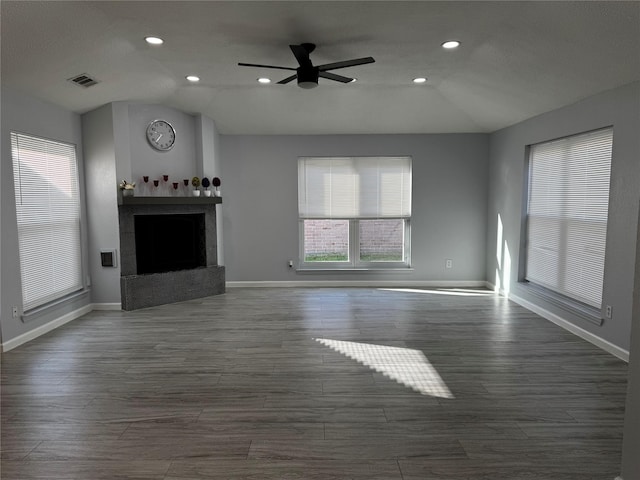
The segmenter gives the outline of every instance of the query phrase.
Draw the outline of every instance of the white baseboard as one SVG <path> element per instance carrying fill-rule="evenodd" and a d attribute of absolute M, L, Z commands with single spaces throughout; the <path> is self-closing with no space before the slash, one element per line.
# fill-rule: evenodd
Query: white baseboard
<path fill-rule="evenodd" d="M 604 350 L 622 360 L 629 363 L 629 351 L 625 350 L 598 336 L 588 331 L 583 329 L 551 312 L 529 301 L 510 293 L 507 297 L 516 303 L 574 334 Z"/>
<path fill-rule="evenodd" d="M 92 310 L 103 311 L 111 311 L 115 310 L 117 311 L 122 309 L 121 304 L 122 303 L 93 303 L 92 306 Z"/>
<path fill-rule="evenodd" d="M 226 281 L 226 288 L 246 287 L 267 288 L 291 288 L 314 287 L 370 287 L 374 288 L 393 287 L 415 287 L 436 288 L 440 287 L 449 288 L 478 288 L 487 286 L 485 281 L 327 281 L 322 280 L 318 281 Z"/>
<path fill-rule="evenodd" d="M 92 311 L 94 307 L 90 304 L 85 306 L 64 315 L 45 324 L 35 328 L 23 334 L 13 338 L 2 344 L 2 352 L 6 352 L 32 340 L 53 330 Z"/>

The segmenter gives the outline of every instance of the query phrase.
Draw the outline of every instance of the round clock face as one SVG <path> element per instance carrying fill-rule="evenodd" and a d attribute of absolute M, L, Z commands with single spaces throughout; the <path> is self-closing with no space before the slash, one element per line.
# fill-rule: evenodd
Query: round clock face
<path fill-rule="evenodd" d="M 160 151 L 168 151 L 174 146 L 175 140 L 175 131 L 171 124 L 163 120 L 154 120 L 148 125 L 146 133 L 147 138 L 151 146 Z"/>

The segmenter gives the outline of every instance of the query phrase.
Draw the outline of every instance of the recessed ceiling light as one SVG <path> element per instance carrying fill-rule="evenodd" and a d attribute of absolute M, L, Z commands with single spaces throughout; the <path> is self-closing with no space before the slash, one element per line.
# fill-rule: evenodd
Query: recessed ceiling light
<path fill-rule="evenodd" d="M 417 77 L 419 78 L 414 78 L 413 81 L 414 83 L 419 84 L 425 83 L 427 80 L 427 78 L 423 77 Z"/>
<path fill-rule="evenodd" d="M 258 78 L 257 81 L 262 84 L 268 84 L 272 81 L 268 78 L 262 77 L 260 78 Z"/>
<path fill-rule="evenodd" d="M 164 43 L 164 42 L 161 38 L 157 37 L 149 36 L 147 37 L 145 37 L 146 42 L 153 45 L 160 45 Z"/>
<path fill-rule="evenodd" d="M 185 77 L 188 81 L 193 82 L 197 82 L 201 79 L 197 76 L 193 75 L 189 75 Z"/>
<path fill-rule="evenodd" d="M 460 42 L 455 40 L 453 40 L 449 41 L 443 42 L 441 46 L 446 49 L 452 49 L 457 48 L 460 44 Z"/>

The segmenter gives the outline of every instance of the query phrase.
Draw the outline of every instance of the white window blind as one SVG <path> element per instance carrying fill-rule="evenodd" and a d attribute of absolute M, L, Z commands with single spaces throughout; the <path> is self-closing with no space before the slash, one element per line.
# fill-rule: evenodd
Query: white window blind
<path fill-rule="evenodd" d="M 556 292 L 597 308 L 601 308 L 607 225 L 610 176 L 613 131 L 609 128 L 531 146 L 530 150 L 527 243 L 526 279 Z"/>
<path fill-rule="evenodd" d="M 299 159 L 299 184 L 298 188 L 299 216 L 304 219 L 319 218 L 409 218 L 411 214 L 411 157 L 354 157 L 314 158 L 306 157 Z"/>
<path fill-rule="evenodd" d="M 12 152 L 23 299 L 23 307 L 25 311 L 59 298 L 72 292 L 82 289 L 80 223 L 80 206 L 77 164 L 75 146 L 59 142 L 11 132 Z"/>

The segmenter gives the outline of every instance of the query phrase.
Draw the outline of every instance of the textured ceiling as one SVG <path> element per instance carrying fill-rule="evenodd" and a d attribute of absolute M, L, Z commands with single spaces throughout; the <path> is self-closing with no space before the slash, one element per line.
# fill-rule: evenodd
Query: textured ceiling
<path fill-rule="evenodd" d="M 1 1 L 2 84 L 80 113 L 120 100 L 168 105 L 189 113 L 202 113 L 214 120 L 221 134 L 409 133 L 489 132 L 640 78 L 640 2 L 589 1 L 585 2 L 417 2 L 277 1 L 247 2 L 115 1 L 111 2 Z M 238 62 L 297 66 L 288 44 L 317 43 L 311 58 L 316 65 L 372 55 L 377 63 L 335 71 L 359 79 L 355 84 L 341 84 L 322 79 L 318 88 L 305 91 L 294 84 L 260 86 L 255 79 L 266 75 L 276 82 L 292 72 L 237 66 Z M 100 80 L 99 84 L 83 90 L 66 79 L 85 72 Z M 456 51 L 445 51 L 439 45 L 450 38 L 463 42 Z M 149 46 L 143 40 L 146 35 L 161 36 L 166 42 L 160 47 Z M 183 77 L 188 74 L 200 75 L 200 84 L 190 84 Z M 411 79 L 426 75 L 428 83 L 414 86 Z"/>

